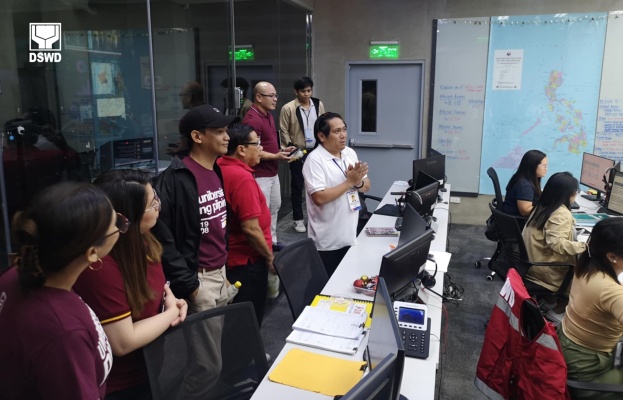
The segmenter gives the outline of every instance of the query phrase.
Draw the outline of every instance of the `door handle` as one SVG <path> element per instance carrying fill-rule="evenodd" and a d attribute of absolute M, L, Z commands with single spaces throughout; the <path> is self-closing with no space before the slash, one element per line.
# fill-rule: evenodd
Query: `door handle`
<path fill-rule="evenodd" d="M 371 148 L 385 148 L 408 149 L 414 149 L 414 145 L 410 144 L 395 144 L 375 142 L 364 142 L 356 141 L 352 138 L 350 142 L 350 147 Z"/>

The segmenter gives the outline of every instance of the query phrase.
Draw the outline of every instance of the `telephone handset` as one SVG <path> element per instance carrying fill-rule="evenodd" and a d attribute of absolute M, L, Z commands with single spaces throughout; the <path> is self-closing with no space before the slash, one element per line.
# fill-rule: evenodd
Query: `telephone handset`
<path fill-rule="evenodd" d="M 429 356 L 430 329 L 430 318 L 427 317 L 428 311 L 428 307 L 422 304 L 410 303 L 395 301 L 393 305 L 401 334 L 406 356 L 425 359 Z"/>

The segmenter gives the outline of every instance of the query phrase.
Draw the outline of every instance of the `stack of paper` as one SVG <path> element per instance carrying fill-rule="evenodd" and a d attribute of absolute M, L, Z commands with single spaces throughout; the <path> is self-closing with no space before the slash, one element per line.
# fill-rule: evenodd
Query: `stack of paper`
<path fill-rule="evenodd" d="M 573 213 L 574 218 L 577 226 L 582 227 L 591 227 L 601 220 L 609 217 L 609 215 L 602 213 L 591 214 L 577 213 Z"/>
<path fill-rule="evenodd" d="M 322 308 L 307 306 L 293 325 L 293 331 L 286 339 L 287 342 L 309 346 L 347 354 L 355 354 L 365 336 L 365 324 L 367 317 L 367 312 L 354 314 Z"/>

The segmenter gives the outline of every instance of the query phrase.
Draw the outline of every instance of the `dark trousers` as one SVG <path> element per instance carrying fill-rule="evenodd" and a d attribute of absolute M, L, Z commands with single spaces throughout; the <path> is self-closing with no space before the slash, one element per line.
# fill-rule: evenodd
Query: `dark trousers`
<path fill-rule="evenodd" d="M 232 285 L 239 280 L 242 285 L 239 290 L 238 294 L 234 298 L 233 303 L 238 303 L 248 301 L 253 304 L 259 326 L 261 327 L 266 302 L 268 273 L 268 268 L 265 261 L 264 260 L 253 263 L 250 262 L 246 265 L 233 267 L 227 269 L 227 278 Z"/>
<path fill-rule="evenodd" d="M 328 276 L 331 277 L 333 273 L 336 269 L 351 246 L 348 246 L 343 248 L 335 250 L 329 251 L 319 251 L 319 254 L 324 266 Z"/>
<path fill-rule="evenodd" d="M 111 393 L 107 394 L 105 397 L 106 400 L 151 400 L 152 396 L 149 382 L 145 382 L 135 386 Z"/>
<path fill-rule="evenodd" d="M 291 200 L 293 212 L 293 220 L 304 220 L 302 207 L 303 201 L 304 179 L 302 171 L 303 167 L 303 162 L 308 154 L 306 154 L 303 158 L 292 162 L 289 164 L 291 175 Z"/>

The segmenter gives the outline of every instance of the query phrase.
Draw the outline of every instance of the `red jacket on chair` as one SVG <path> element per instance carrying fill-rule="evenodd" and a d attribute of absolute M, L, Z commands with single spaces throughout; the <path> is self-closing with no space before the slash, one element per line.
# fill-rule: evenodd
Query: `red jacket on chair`
<path fill-rule="evenodd" d="M 533 313 L 526 311 L 523 302 L 532 302 L 525 306 L 538 308 L 524 286 L 521 278 L 515 269 L 510 269 L 505 283 L 494 307 L 485 335 L 485 339 L 478 364 L 474 383 L 486 396 L 492 399 L 531 400 L 570 399 L 566 384 L 567 370 L 554 325 L 544 319 L 539 312 Z M 541 328 L 530 341 L 526 329 L 528 325 Z"/>

